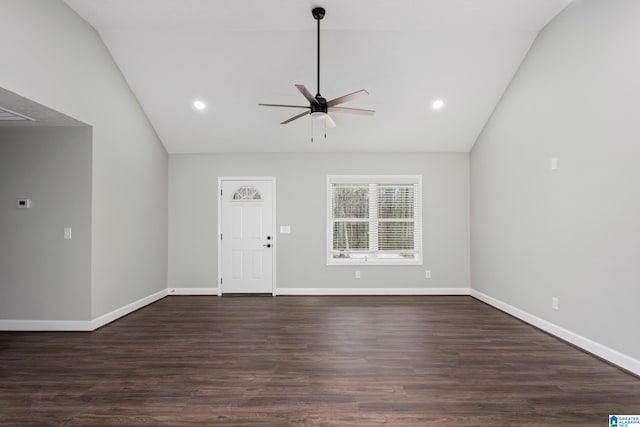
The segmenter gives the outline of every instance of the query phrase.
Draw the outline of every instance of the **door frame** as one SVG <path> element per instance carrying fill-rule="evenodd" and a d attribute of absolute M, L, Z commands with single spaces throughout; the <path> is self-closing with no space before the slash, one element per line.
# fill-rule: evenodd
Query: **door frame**
<path fill-rule="evenodd" d="M 276 176 L 218 176 L 217 201 L 217 221 L 218 225 L 217 232 L 217 250 L 218 254 L 217 259 L 217 270 L 218 274 L 217 281 L 218 296 L 222 296 L 222 242 L 221 238 L 222 232 L 222 185 L 224 181 L 269 181 L 272 185 L 272 243 L 272 296 L 276 296 L 276 254 L 277 248 L 276 223 Z"/>

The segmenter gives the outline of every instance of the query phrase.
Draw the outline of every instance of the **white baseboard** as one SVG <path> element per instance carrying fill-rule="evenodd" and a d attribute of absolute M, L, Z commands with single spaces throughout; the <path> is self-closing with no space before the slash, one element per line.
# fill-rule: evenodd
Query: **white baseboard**
<path fill-rule="evenodd" d="M 81 321 L 61 320 L 0 320 L 0 330 L 7 331 L 92 331 L 145 306 L 167 296 L 167 288 L 158 292 L 122 307 L 92 320 Z"/>
<path fill-rule="evenodd" d="M 573 332 L 510 305 L 483 293 L 472 289 L 471 296 L 536 327 L 593 354 L 635 374 L 640 376 L 640 361 Z"/>
<path fill-rule="evenodd" d="M 360 295 L 364 296 L 369 295 L 386 295 L 390 296 L 397 295 L 470 295 L 470 288 L 277 288 L 274 295 L 294 295 L 321 296 Z"/>
<path fill-rule="evenodd" d="M 168 288 L 168 295 L 218 295 L 218 288 Z"/>
<path fill-rule="evenodd" d="M 97 329 L 143 307 L 167 296 L 167 288 L 124 306 L 111 312 L 94 319 L 91 322 L 91 330 Z"/>
<path fill-rule="evenodd" d="M 92 331 L 91 321 L 88 320 L 84 321 L 80 320 L 76 321 L 68 320 L 0 320 L 0 330 L 3 331 Z"/>

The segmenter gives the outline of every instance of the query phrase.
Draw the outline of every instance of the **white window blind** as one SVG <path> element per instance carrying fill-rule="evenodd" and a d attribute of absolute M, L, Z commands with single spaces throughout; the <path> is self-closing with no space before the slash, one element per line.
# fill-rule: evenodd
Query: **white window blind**
<path fill-rule="evenodd" d="M 328 265 L 350 264 L 418 264 L 422 264 L 421 225 L 421 176 L 328 176 Z"/>

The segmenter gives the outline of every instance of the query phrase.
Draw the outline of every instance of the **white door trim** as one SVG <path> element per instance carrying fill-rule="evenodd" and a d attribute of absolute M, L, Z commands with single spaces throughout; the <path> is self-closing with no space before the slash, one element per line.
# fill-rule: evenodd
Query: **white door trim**
<path fill-rule="evenodd" d="M 218 296 L 222 296 L 222 242 L 220 238 L 222 231 L 222 185 L 223 181 L 270 181 L 272 184 L 272 218 L 273 222 L 272 239 L 272 295 L 276 297 L 276 254 L 277 250 L 276 215 L 276 177 L 272 176 L 218 176 L 217 201 L 217 221 L 218 225 L 217 230 L 217 254 L 218 252 L 217 260 L 218 282 L 217 280 Z"/>

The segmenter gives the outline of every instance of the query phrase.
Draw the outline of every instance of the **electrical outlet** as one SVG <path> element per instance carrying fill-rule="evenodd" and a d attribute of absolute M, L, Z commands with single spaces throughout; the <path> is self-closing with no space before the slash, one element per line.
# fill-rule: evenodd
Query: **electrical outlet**
<path fill-rule="evenodd" d="M 559 299 L 556 297 L 552 297 L 552 308 L 556 310 L 560 309 L 559 308 Z"/>
<path fill-rule="evenodd" d="M 425 273 L 425 277 L 426 279 L 430 279 L 431 277 L 431 272 L 430 270 L 426 270 Z"/>
<path fill-rule="evenodd" d="M 360 279 L 361 277 L 361 273 L 358 269 L 356 272 L 355 270 L 355 277 L 356 279 Z"/>

